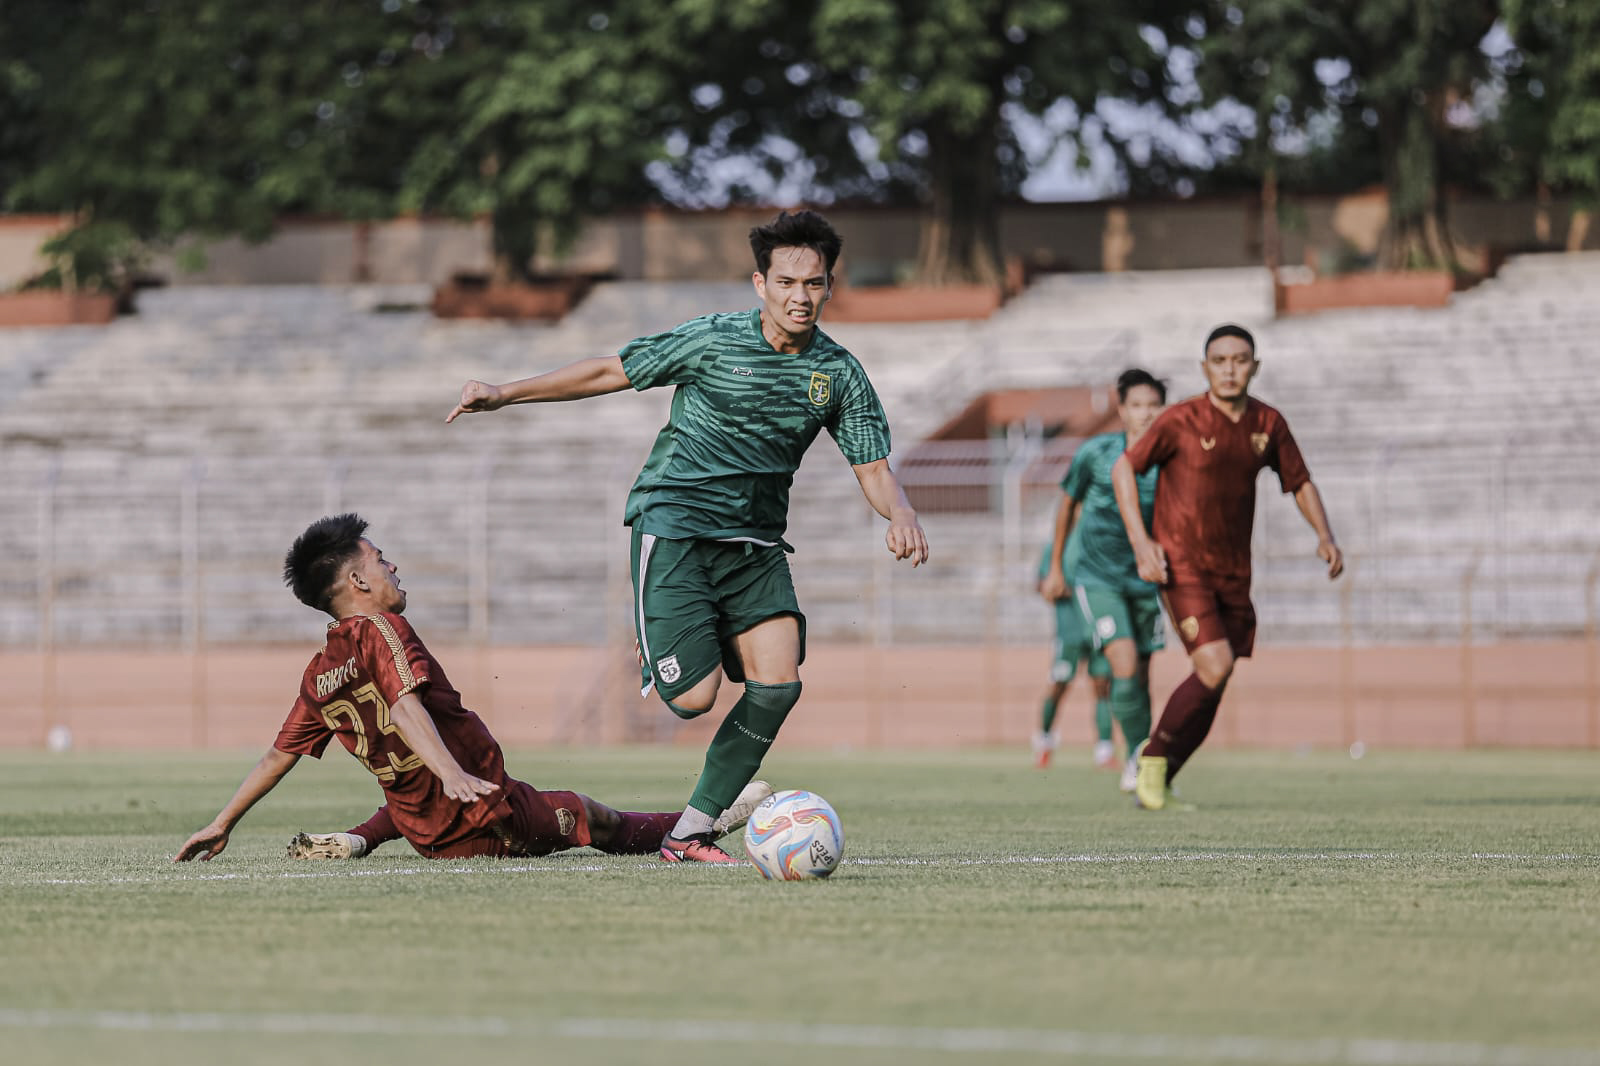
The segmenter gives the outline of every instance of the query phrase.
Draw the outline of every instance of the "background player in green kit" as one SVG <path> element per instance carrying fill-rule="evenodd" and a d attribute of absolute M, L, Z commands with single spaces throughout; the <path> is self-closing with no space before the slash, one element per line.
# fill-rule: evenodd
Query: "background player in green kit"
<path fill-rule="evenodd" d="M 750 232 L 756 267 L 752 280 L 761 304 L 750 311 L 708 315 L 626 345 L 617 356 L 585 359 L 549 373 L 499 386 L 471 380 L 447 420 L 512 404 L 572 400 L 636 388 L 675 386 L 671 413 L 627 499 L 625 522 L 631 527 L 636 621 L 645 693 L 653 687 L 675 714 L 690 719 L 712 708 L 724 674 L 746 689 L 711 741 L 699 780 L 681 817 L 661 846 L 664 861 L 736 862 L 715 844 L 713 824 L 750 782 L 802 689 L 798 669 L 805 655 L 805 625 L 794 594 L 784 543 L 790 485 L 805 451 L 824 428 L 835 439 L 872 507 L 889 522 L 885 540 L 890 553 L 917 566 L 928 559 L 927 539 L 888 461 L 891 440 L 885 415 L 864 370 L 853 356 L 817 328 L 843 241 L 820 214 L 798 210 Z"/>
<path fill-rule="evenodd" d="M 1055 541 L 1045 546 L 1039 562 L 1037 589 L 1054 610 L 1055 640 L 1052 647 L 1051 682 L 1042 702 L 1040 728 L 1033 736 L 1032 747 L 1036 768 L 1048 768 L 1059 739 L 1053 729 L 1060 703 L 1082 664 L 1086 664 L 1094 695 L 1096 739 L 1092 758 L 1097 769 L 1114 764 L 1113 721 L 1109 701 L 1109 668 L 1104 657 L 1094 649 L 1082 615 L 1071 595 L 1071 577 L 1080 543 L 1074 529 L 1080 504 L 1064 493 L 1055 520 L 1058 535 L 1064 526 L 1067 531 L 1064 548 Z M 1067 575 L 1065 582 L 1046 583 L 1053 569 Z"/>
<path fill-rule="evenodd" d="M 1056 567 L 1046 576 L 1043 591 L 1047 596 L 1069 586 L 1097 655 L 1102 653 L 1110 667 L 1109 708 L 1123 733 L 1128 753 L 1120 787 L 1132 793 L 1137 783 L 1137 748 L 1150 734 L 1149 662 L 1151 654 L 1165 645 L 1159 588 L 1139 578 L 1136 556 L 1130 544 L 1113 489 L 1111 473 L 1118 458 L 1144 435 L 1165 406 L 1165 384 L 1144 370 L 1134 368 L 1121 373 L 1117 382 L 1118 410 L 1125 431 L 1091 437 L 1078 450 L 1063 482 L 1063 508 L 1075 504 L 1078 517 L 1070 533 L 1077 551 L 1069 550 L 1070 574 Z M 1153 465 L 1136 479 L 1140 505 L 1147 519 L 1154 509 L 1158 469 Z M 1058 522 L 1058 542 L 1063 535 Z"/>

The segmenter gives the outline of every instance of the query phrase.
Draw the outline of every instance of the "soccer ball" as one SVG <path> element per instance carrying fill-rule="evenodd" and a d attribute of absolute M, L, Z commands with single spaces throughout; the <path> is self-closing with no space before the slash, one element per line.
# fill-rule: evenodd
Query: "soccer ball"
<path fill-rule="evenodd" d="M 771 880 L 798 880 L 828 877 L 837 866 L 842 855 L 843 841 L 842 825 L 834 809 L 821 797 L 806 790 L 787 790 L 774 793 L 757 806 L 746 826 L 744 840 L 747 855 L 764 878 Z"/>

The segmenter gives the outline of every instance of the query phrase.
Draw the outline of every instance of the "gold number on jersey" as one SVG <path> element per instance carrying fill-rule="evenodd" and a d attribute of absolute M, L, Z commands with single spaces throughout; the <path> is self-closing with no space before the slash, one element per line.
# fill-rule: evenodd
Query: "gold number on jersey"
<path fill-rule="evenodd" d="M 322 714 L 330 729 L 338 730 L 338 720 L 342 717 L 348 718 L 356 738 L 354 753 L 383 784 L 393 782 L 397 774 L 424 766 L 423 758 L 411 752 L 401 755 L 391 751 L 386 753 L 386 763 L 381 764 L 369 758 L 370 744 L 359 709 L 348 700 L 339 699 L 322 706 Z M 391 721 L 390 708 L 373 683 L 369 682 L 350 693 L 356 700 L 373 706 L 379 730 L 382 734 L 399 734 L 399 728 Z"/>

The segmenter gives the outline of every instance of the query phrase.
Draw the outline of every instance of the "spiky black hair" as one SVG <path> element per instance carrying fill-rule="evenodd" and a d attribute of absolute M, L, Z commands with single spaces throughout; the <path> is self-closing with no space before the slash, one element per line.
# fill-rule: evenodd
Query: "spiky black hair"
<path fill-rule="evenodd" d="M 285 557 L 283 575 L 284 581 L 299 601 L 320 611 L 329 612 L 340 570 L 357 554 L 368 523 L 357 514 L 346 513 L 321 518 L 309 526 L 296 540 Z"/>
<path fill-rule="evenodd" d="M 827 220 L 820 214 L 808 209 L 791 212 L 782 212 L 769 224 L 752 228 L 749 236 L 758 272 L 764 276 L 770 271 L 773 250 L 780 247 L 810 247 L 824 259 L 826 271 L 831 274 L 842 248 L 842 239 Z"/>

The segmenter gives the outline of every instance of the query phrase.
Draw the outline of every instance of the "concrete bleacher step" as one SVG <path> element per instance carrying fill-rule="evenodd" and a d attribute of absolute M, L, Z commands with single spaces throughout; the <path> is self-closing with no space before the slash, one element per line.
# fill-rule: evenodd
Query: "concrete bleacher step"
<path fill-rule="evenodd" d="M 362 509 L 395 545 L 447 630 L 468 625 L 466 561 L 482 513 L 497 579 L 489 595 L 495 640 L 602 640 L 617 627 L 616 589 L 626 593 L 622 499 L 666 414 L 669 390 L 521 409 L 441 424 L 465 379 L 505 380 L 543 371 L 707 311 L 753 306 L 748 282 L 719 285 L 605 283 L 558 326 L 436 321 L 422 311 L 376 312 L 378 304 L 420 303 L 419 293 L 374 287 L 186 288 L 142 293 L 140 314 L 103 329 L 27 330 L 0 334 L 0 642 L 35 640 L 40 485 L 54 484 L 54 556 L 94 563 L 62 590 L 58 635 L 83 640 L 173 639 L 183 631 L 182 538 L 189 495 L 205 548 L 209 640 L 303 632 L 303 614 L 275 581 L 276 559 L 308 517 L 331 507 Z M 866 366 L 890 416 L 900 455 L 987 389 L 1108 384 L 1122 367 L 1137 363 L 1169 378 L 1177 398 L 1200 391 L 1199 341 L 1214 322 L 1231 318 L 1256 329 L 1264 365 L 1256 392 L 1288 415 L 1352 558 L 1352 611 L 1364 634 L 1446 632 L 1461 611 L 1455 586 L 1478 558 L 1488 616 L 1521 626 L 1581 626 L 1581 577 L 1594 562 L 1591 479 L 1600 455 L 1600 381 L 1592 372 L 1600 256 L 1513 258 L 1498 278 L 1437 311 L 1395 309 L 1272 320 L 1267 276 L 1261 270 L 1046 276 L 983 323 L 824 323 Z M 833 444 L 821 440 L 795 480 L 790 540 L 814 635 L 859 636 L 869 618 L 884 639 L 1038 639 L 1043 623 L 1029 583 L 1031 566 L 1055 499 L 1049 484 L 1034 492 L 1009 530 L 997 514 L 926 513 L 936 563 L 914 575 L 883 552 L 881 527 Z M 1304 523 L 1267 474 L 1259 491 L 1257 593 L 1277 632 L 1316 641 L 1339 611 L 1337 596 L 1304 594 L 1317 569 Z M 1554 591 L 1536 579 L 1554 565 L 1579 575 Z M 1368 591 L 1367 573 L 1396 587 L 1438 586 L 1402 595 Z"/>

